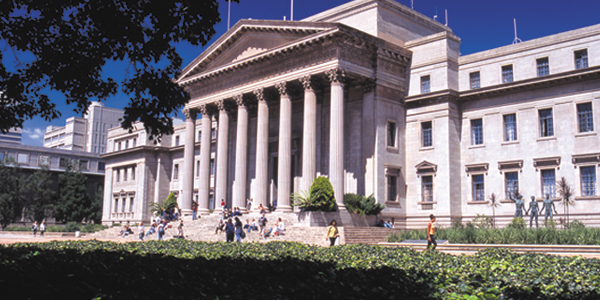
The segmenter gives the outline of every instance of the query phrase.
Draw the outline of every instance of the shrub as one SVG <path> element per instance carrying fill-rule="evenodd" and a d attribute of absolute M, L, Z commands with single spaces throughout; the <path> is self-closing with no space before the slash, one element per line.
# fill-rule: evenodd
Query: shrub
<path fill-rule="evenodd" d="M 314 193 L 318 194 L 318 197 L 314 197 L 313 202 L 306 204 L 303 208 L 307 211 L 319 211 L 330 212 L 335 210 L 336 202 L 334 197 L 334 193 L 333 188 L 328 178 L 322 176 L 315 179 L 311 185 L 311 189 Z"/>
<path fill-rule="evenodd" d="M 291 198 L 292 202 L 292 206 L 297 206 L 304 210 L 309 210 L 321 195 L 321 191 L 316 189 L 315 185 L 312 185 L 308 191 L 302 191 L 299 193 L 293 193 Z"/>
<path fill-rule="evenodd" d="M 585 228 L 585 224 L 582 222 L 578 220 L 573 220 L 565 226 L 566 229 L 573 230 L 577 230 Z"/>
<path fill-rule="evenodd" d="M 386 207 L 380 203 L 377 203 L 375 198 L 372 193 L 369 197 L 363 197 L 365 196 L 349 193 L 344 195 L 344 204 L 349 212 L 357 214 L 366 215 L 378 215 Z"/>
<path fill-rule="evenodd" d="M 82 231 L 86 233 L 91 233 L 103 230 L 107 228 L 109 228 L 108 227 L 101 224 L 94 224 L 90 223 L 90 224 L 85 225 Z"/>
<path fill-rule="evenodd" d="M 21 232 L 30 231 L 32 230 L 31 227 L 13 226 L 9 226 L 4 229 L 4 231 L 17 231 Z"/>
<path fill-rule="evenodd" d="M 81 231 L 81 225 L 77 223 L 73 222 L 72 222 L 65 224 L 65 230 L 66 232 L 70 232 Z"/>
<path fill-rule="evenodd" d="M 491 228 L 492 226 L 492 221 L 489 217 L 484 214 L 477 214 L 475 218 L 472 220 L 473 226 L 474 224 L 477 228 L 484 229 Z"/>
<path fill-rule="evenodd" d="M 552 230 L 556 229 L 557 224 L 553 219 L 549 219 L 544 221 L 544 224 L 547 229 L 552 229 Z"/>
<path fill-rule="evenodd" d="M 524 219 L 520 217 L 515 217 L 508 225 L 509 228 L 517 229 L 521 230 L 526 228 L 526 223 Z"/>
<path fill-rule="evenodd" d="M 452 217 L 451 220 L 451 228 L 456 229 L 464 229 L 464 224 L 463 226 L 462 219 L 459 217 Z"/>
<path fill-rule="evenodd" d="M 63 226 L 56 226 L 52 225 L 54 226 L 47 226 L 47 228 L 46 228 L 48 232 L 65 232 L 66 230 L 67 229 Z"/>

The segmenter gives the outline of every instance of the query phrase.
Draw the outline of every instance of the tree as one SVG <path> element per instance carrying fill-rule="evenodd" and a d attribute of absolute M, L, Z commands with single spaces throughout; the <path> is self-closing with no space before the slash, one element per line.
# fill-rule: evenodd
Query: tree
<path fill-rule="evenodd" d="M 302 191 L 299 193 L 292 193 L 292 205 L 297 206 L 304 210 L 310 209 L 310 208 L 321 196 L 322 192 L 321 190 L 317 190 L 315 186 L 312 184 L 308 191 Z"/>
<path fill-rule="evenodd" d="M 90 197 L 87 195 L 86 186 L 87 177 L 81 171 L 79 167 L 79 161 L 68 160 L 64 172 L 59 177 L 58 183 L 59 195 L 56 202 L 53 213 L 54 218 L 58 221 L 67 222 L 81 222 L 84 220 L 90 220 L 89 209 L 92 203 Z"/>
<path fill-rule="evenodd" d="M 91 99 L 103 100 L 117 93 L 120 84 L 111 77 L 103 76 L 102 70 L 108 60 L 128 63 L 127 77 L 120 83 L 121 90 L 130 96 L 121 125 L 130 130 L 134 122 L 140 119 L 151 138 L 158 138 L 163 134 L 173 133 L 172 122 L 169 115 L 183 106 L 190 96 L 172 80 L 180 74 L 182 61 L 175 48 L 175 43 L 182 42 L 205 46 L 215 33 L 214 26 L 221 21 L 218 11 L 219 5 L 218 0 L 144 0 L 136 1 L 114 0 L 76 0 L 54 1 L 14 0 L 0 2 L 0 45 L 6 45 L 0 51 L 0 131 L 7 132 L 9 128 L 22 126 L 24 120 L 38 115 L 49 121 L 59 118 L 61 114 L 46 92 L 50 89 L 63 93 L 67 104 L 76 104 L 76 113 L 85 113 Z M 16 56 L 16 64 L 6 66 L 2 56 L 6 51 Z"/>
<path fill-rule="evenodd" d="M 575 205 L 575 201 L 570 198 L 573 196 L 574 192 L 572 188 L 568 183 L 564 177 L 561 177 L 561 178 L 557 183 L 558 192 L 560 195 L 562 199 L 561 203 L 566 211 L 566 215 L 567 219 L 566 222 L 567 226 L 569 223 L 569 207 Z"/>
<path fill-rule="evenodd" d="M 319 193 L 314 198 L 312 203 L 308 206 L 303 208 L 307 211 L 321 211 L 328 212 L 335 211 L 336 201 L 334 197 L 334 193 L 332 185 L 327 177 L 320 176 L 315 179 L 312 184 L 310 189 L 315 193 Z"/>
<path fill-rule="evenodd" d="M 25 186 L 26 181 L 22 172 L 19 164 L 16 163 L 12 157 L 8 157 L 4 163 L 1 159 L 0 162 L 0 225 L 3 229 L 20 218 L 24 202 L 22 194 Z"/>
<path fill-rule="evenodd" d="M 177 199 L 173 193 L 170 193 L 167 198 L 163 201 L 157 202 L 152 202 L 150 205 L 151 209 L 151 213 L 153 213 L 159 216 L 161 215 L 163 211 L 168 212 L 172 212 L 178 204 L 177 203 Z"/>
<path fill-rule="evenodd" d="M 88 219 L 92 221 L 96 224 L 101 224 L 102 215 L 103 199 L 103 186 L 99 185 L 95 196 L 90 207 L 88 214 Z"/>
<path fill-rule="evenodd" d="M 495 209 L 501 205 L 497 197 L 494 193 L 492 193 L 489 198 L 490 200 L 489 206 L 492 207 L 493 213 L 493 217 L 491 221 L 493 229 L 494 227 L 495 229 L 495 220 L 496 222 L 495 215 Z"/>
<path fill-rule="evenodd" d="M 26 187 L 28 196 L 25 207 L 25 215 L 32 221 L 36 221 L 40 223 L 47 217 L 52 208 L 55 201 L 56 193 L 54 189 L 54 183 L 52 179 L 52 174 L 47 166 L 43 166 L 28 177 L 28 183 Z"/>

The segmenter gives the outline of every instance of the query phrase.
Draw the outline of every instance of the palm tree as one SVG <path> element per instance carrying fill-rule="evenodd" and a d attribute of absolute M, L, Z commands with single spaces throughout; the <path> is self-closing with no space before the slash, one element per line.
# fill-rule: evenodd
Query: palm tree
<path fill-rule="evenodd" d="M 150 204 L 151 209 L 151 213 L 155 213 L 155 214 L 160 216 L 160 215 L 164 209 L 165 212 L 173 211 L 174 209 L 177 205 L 177 199 L 173 193 L 170 193 L 167 198 L 163 201 L 158 202 L 154 202 Z"/>
<path fill-rule="evenodd" d="M 493 193 L 489 196 L 490 202 L 489 206 L 492 207 L 493 213 L 492 223 L 492 227 L 495 228 L 495 210 L 497 206 L 498 208 L 501 204 L 498 199 L 496 195 Z"/>
<path fill-rule="evenodd" d="M 297 206 L 303 209 L 310 207 L 315 201 L 317 199 L 322 196 L 321 195 L 322 191 L 318 189 L 313 185 L 309 188 L 309 190 L 300 191 L 300 193 L 293 193 L 292 196 L 292 206 Z"/>
<path fill-rule="evenodd" d="M 561 177 L 561 178 L 557 183 L 558 192 L 560 195 L 562 199 L 561 203 L 566 211 L 566 215 L 567 219 L 566 223 L 568 226 L 569 222 L 569 206 L 571 206 L 575 205 L 575 201 L 570 198 L 573 196 L 574 192 L 573 188 L 570 186 L 564 177 Z"/>

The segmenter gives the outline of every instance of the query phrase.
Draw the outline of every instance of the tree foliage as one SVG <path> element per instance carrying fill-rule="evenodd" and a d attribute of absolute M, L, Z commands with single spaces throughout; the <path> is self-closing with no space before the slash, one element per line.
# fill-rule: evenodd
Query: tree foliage
<path fill-rule="evenodd" d="M 214 26 L 220 21 L 218 0 L 169 0 L 151 1 L 99 0 L 95 1 L 81 0 L 50 1 L 14 0 L 0 2 L 0 45 L 4 45 L 0 52 L 0 130 L 5 132 L 12 127 L 22 127 L 24 120 L 38 115 L 48 121 L 59 118 L 61 113 L 47 94 L 49 89 L 64 93 L 67 104 L 76 104 L 76 112 L 85 113 L 91 99 L 103 100 L 116 94 L 120 85 L 122 91 L 130 96 L 130 101 L 125 108 L 125 114 L 121 124 L 125 128 L 131 129 L 134 122 L 141 120 L 151 137 L 173 132 L 172 121 L 167 115 L 183 106 L 190 97 L 173 80 L 181 71 L 182 59 L 176 51 L 175 43 L 184 42 L 204 46 L 215 34 Z M 107 61 L 122 61 L 128 63 L 127 76 L 120 84 L 112 78 L 102 74 Z M 15 64 L 6 66 L 2 56 L 9 52 L 17 57 Z"/>
<path fill-rule="evenodd" d="M 158 202 L 153 202 L 150 204 L 151 212 L 157 215 L 161 215 L 163 211 L 167 212 L 171 212 L 178 206 L 177 199 L 174 194 L 175 193 L 170 193 L 166 199 L 162 201 Z"/>
<path fill-rule="evenodd" d="M 321 197 L 322 191 L 317 189 L 315 185 L 311 185 L 308 191 L 302 191 L 299 193 L 292 193 L 292 205 L 297 206 L 304 210 L 306 210 L 309 208 Z"/>
<path fill-rule="evenodd" d="M 313 182 L 310 189 L 319 195 L 313 198 L 313 202 L 303 208 L 307 211 L 319 211 L 330 212 L 335 210 L 336 205 L 336 201 L 334 197 L 334 193 L 333 188 L 328 178 L 320 176 L 316 178 Z"/>
<path fill-rule="evenodd" d="M 23 192 L 26 180 L 25 176 L 21 171 L 20 165 L 16 163 L 12 157 L 7 157 L 6 162 L 0 161 L 0 225 L 3 229 L 11 223 L 21 218 L 21 213 L 24 203 Z"/>
<path fill-rule="evenodd" d="M 32 221 L 36 221 L 40 223 L 50 214 L 53 207 L 53 203 L 55 202 L 56 193 L 54 189 L 54 183 L 52 179 L 52 174 L 47 166 L 43 166 L 37 170 L 28 178 L 28 182 L 26 187 L 27 191 L 27 200 L 25 206 L 25 216 Z"/>
<path fill-rule="evenodd" d="M 86 184 L 87 178 L 81 171 L 79 167 L 79 161 L 68 160 L 66 165 L 65 170 L 59 177 L 59 194 L 53 212 L 53 216 L 57 221 L 68 222 L 75 222 L 90 221 L 93 216 L 93 211 L 92 202 L 86 191 Z"/>
<path fill-rule="evenodd" d="M 574 206 L 576 203 L 572 198 L 574 191 L 573 189 L 564 177 L 561 177 L 561 179 L 557 181 L 556 185 L 557 183 L 558 192 L 562 199 L 561 203 L 566 211 L 566 215 L 567 219 L 566 222 L 568 225 L 569 221 L 569 208 L 570 206 Z"/>
<path fill-rule="evenodd" d="M 368 197 L 351 193 L 349 193 L 344 195 L 344 204 L 349 212 L 362 215 L 376 215 L 380 213 L 386 207 L 382 204 L 377 202 L 373 194 Z"/>

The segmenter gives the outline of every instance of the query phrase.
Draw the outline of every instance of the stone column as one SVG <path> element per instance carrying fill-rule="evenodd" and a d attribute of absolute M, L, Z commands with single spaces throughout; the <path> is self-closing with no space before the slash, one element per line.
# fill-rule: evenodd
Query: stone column
<path fill-rule="evenodd" d="M 104 191 L 103 200 L 103 213 L 102 220 L 103 224 L 110 224 L 111 213 L 111 209 L 113 201 L 113 193 L 112 189 L 113 181 L 113 172 L 112 167 L 106 167 L 105 170 L 104 188 L 103 193 Z"/>
<path fill-rule="evenodd" d="M 208 108 L 204 104 L 199 107 L 202 114 L 201 134 L 200 157 L 199 184 L 199 200 L 198 214 L 209 214 L 210 184 L 210 172 L 211 150 L 212 117 Z"/>
<path fill-rule="evenodd" d="M 312 85 L 311 84 L 311 75 L 300 78 L 300 80 L 304 88 L 304 110 L 303 133 L 302 166 L 302 183 L 300 189 L 303 190 L 309 190 L 315 178 L 316 174 L 317 147 L 316 114 L 316 95 Z"/>
<path fill-rule="evenodd" d="M 228 112 L 226 108 L 226 104 L 224 100 L 218 100 L 217 105 L 219 110 L 218 131 L 217 143 L 216 172 L 215 202 L 216 203 L 220 203 L 223 198 L 227 203 L 227 181 L 228 159 L 228 131 L 229 119 Z M 216 206 L 220 208 L 220 205 Z"/>
<path fill-rule="evenodd" d="M 235 179 L 234 183 L 233 202 L 234 207 L 239 207 L 242 212 L 246 212 L 246 194 L 247 172 L 247 143 L 248 121 L 248 116 L 247 107 L 242 95 L 241 94 L 234 97 L 238 107 L 237 129 L 236 146 Z"/>
<path fill-rule="evenodd" d="M 196 110 L 187 108 L 183 110 L 186 117 L 186 124 L 184 148 L 184 155 L 182 179 L 182 196 L 177 199 L 181 209 L 182 215 L 192 215 L 191 206 L 193 194 L 194 171 L 195 153 L 194 149 L 195 147 L 195 125 L 197 114 Z"/>
<path fill-rule="evenodd" d="M 329 177 L 334 190 L 334 196 L 341 211 L 345 209 L 343 202 L 344 193 L 345 189 L 344 185 L 345 181 L 344 171 L 344 105 L 344 85 L 345 73 L 343 69 L 339 68 L 335 68 L 326 72 L 331 82 L 331 105 L 330 138 Z"/>
<path fill-rule="evenodd" d="M 268 104 L 264 96 L 263 88 L 253 91 L 258 101 L 257 122 L 257 139 L 256 162 L 256 172 L 255 176 L 256 180 L 256 197 L 253 203 L 253 207 L 257 207 L 261 204 L 266 207 L 267 202 L 268 184 L 269 134 L 269 111 Z"/>
<path fill-rule="evenodd" d="M 280 118 L 279 131 L 278 154 L 278 174 L 277 197 L 277 211 L 284 212 L 291 212 L 292 210 L 290 204 L 291 180 L 291 137 L 292 115 L 291 100 L 288 94 L 287 84 L 286 82 L 282 82 L 275 85 L 280 94 Z"/>
<path fill-rule="evenodd" d="M 375 171 L 375 140 L 374 105 L 374 98 L 375 94 L 376 80 L 371 78 L 365 80 L 362 85 L 363 89 L 363 101 L 361 143 L 362 158 L 364 162 L 364 195 L 369 195 L 374 194 L 376 190 Z"/>

